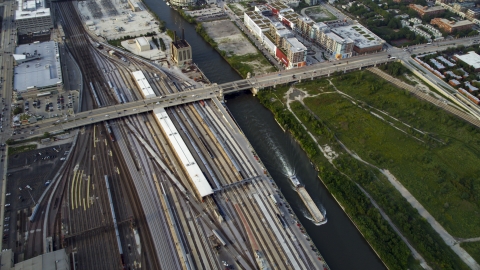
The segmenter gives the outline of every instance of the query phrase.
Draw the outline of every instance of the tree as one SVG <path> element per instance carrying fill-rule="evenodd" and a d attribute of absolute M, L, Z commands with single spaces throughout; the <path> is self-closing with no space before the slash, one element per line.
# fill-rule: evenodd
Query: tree
<path fill-rule="evenodd" d="M 23 112 L 23 109 L 19 107 L 18 107 L 13 110 L 13 114 L 15 115 L 19 114 Z"/>
<path fill-rule="evenodd" d="M 48 132 L 45 132 L 43 136 L 44 138 L 48 138 L 52 135 Z"/>

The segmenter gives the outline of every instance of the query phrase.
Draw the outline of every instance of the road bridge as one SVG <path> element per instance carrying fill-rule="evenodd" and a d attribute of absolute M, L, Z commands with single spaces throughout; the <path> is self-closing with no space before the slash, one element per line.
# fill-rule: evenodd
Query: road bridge
<path fill-rule="evenodd" d="M 74 117 L 62 118 L 54 118 L 43 120 L 36 124 L 40 126 L 35 130 L 35 134 L 25 133 L 12 136 L 13 140 L 30 138 L 46 132 L 53 133 L 72 129 L 87 125 L 124 117 L 130 115 L 147 112 L 159 107 L 164 108 L 216 97 L 222 100 L 224 95 L 246 90 L 251 90 L 254 94 L 263 88 L 299 81 L 329 76 L 336 72 L 348 72 L 377 66 L 395 60 L 387 57 L 388 55 L 404 60 L 411 59 L 411 53 L 426 53 L 444 50 L 450 46 L 467 45 L 471 45 L 477 37 L 468 38 L 438 42 L 433 45 L 419 45 L 411 47 L 406 51 L 397 48 L 391 49 L 387 52 L 382 52 L 374 54 L 364 55 L 332 62 L 324 62 L 300 68 L 265 74 L 232 82 L 220 84 L 216 84 L 183 92 L 168 94 L 164 96 L 158 97 L 105 107 L 78 113 Z"/>
<path fill-rule="evenodd" d="M 241 91 L 253 89 L 255 94 L 259 89 L 292 82 L 329 76 L 336 72 L 345 72 L 362 69 L 379 65 L 393 60 L 387 59 L 387 53 L 377 53 L 379 54 L 362 56 L 351 59 L 333 62 L 328 62 L 297 69 L 267 74 L 218 85 L 216 84 L 183 92 L 169 94 L 162 96 L 99 108 L 92 110 L 78 113 L 74 116 L 67 117 L 46 119 L 35 124 L 39 126 L 36 130 L 35 134 L 25 133 L 12 136 L 12 139 L 26 139 L 46 132 L 51 133 L 59 132 L 105 121 L 151 111 L 156 108 L 164 108 L 184 104 L 215 97 L 222 99 L 224 94 L 229 94 Z"/>

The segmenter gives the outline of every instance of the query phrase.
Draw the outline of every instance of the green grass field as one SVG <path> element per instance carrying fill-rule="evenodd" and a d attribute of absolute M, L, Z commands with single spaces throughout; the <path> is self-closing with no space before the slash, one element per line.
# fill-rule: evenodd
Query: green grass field
<path fill-rule="evenodd" d="M 30 145 L 26 145 L 15 147 L 9 147 L 8 150 L 8 156 L 11 156 L 20 153 L 36 149 L 37 147 L 37 145 L 35 144 L 28 144 Z"/>
<path fill-rule="evenodd" d="M 428 133 L 424 135 L 405 126 L 400 125 L 408 134 L 402 133 L 383 121 L 338 95 L 324 95 L 306 100 L 307 106 L 327 124 L 347 147 L 354 151 L 363 159 L 381 168 L 388 169 L 453 236 L 465 238 L 480 236 L 480 177 L 480 131 L 441 110 L 402 91 L 381 80 L 377 76 L 367 72 L 356 72 L 337 77 L 332 80 L 339 90 L 377 109 L 381 110 L 413 127 Z"/>
<path fill-rule="evenodd" d="M 344 120 L 338 124 L 319 118 L 308 108 L 297 101 L 291 103 L 290 107 L 305 126 L 315 137 L 319 145 L 327 144 L 339 155 L 334 161 L 334 168 L 323 155 L 318 147 L 285 107 L 285 94 L 290 85 L 260 91 L 258 96 L 261 102 L 274 113 L 275 117 L 281 126 L 293 135 L 308 155 L 319 171 L 319 176 L 348 213 L 388 267 L 392 269 L 420 269 L 418 263 L 404 253 L 404 248 L 397 243 L 397 249 L 393 250 L 388 246 L 382 243 L 399 241 L 389 233 L 384 222 L 380 221 L 373 207 L 353 182 L 361 185 L 375 200 L 407 238 L 412 245 L 419 251 L 433 269 L 468 269 L 431 227 L 388 181 L 385 176 L 377 170 L 358 161 L 349 155 L 335 139 L 341 134 L 332 127 L 336 125 L 341 128 L 348 128 Z M 340 118 L 346 115 L 356 115 L 365 123 L 370 124 L 378 119 L 370 114 L 367 110 L 356 107 L 358 111 L 348 107 L 354 105 L 336 93 L 331 92 L 335 89 L 328 85 L 328 81 L 324 80 L 309 81 L 294 86 L 312 95 L 320 94 L 313 98 L 304 99 L 308 103 L 317 99 L 326 101 L 311 107 L 319 110 L 323 108 L 329 111 L 336 105 L 335 115 Z M 405 127 L 404 132 L 398 132 L 407 139 L 417 141 L 417 131 L 408 134 Z M 393 238 L 380 240 L 378 236 L 382 232 Z M 399 122 L 390 117 L 390 121 L 399 127 Z M 365 82 L 370 81 L 361 75 L 360 81 Z M 365 103 L 359 102 L 359 104 L 372 111 Z M 374 128 L 386 124 L 382 122 L 370 128 Z M 438 139 L 427 136 L 424 140 L 434 140 Z"/>
<path fill-rule="evenodd" d="M 461 247 L 465 249 L 477 262 L 480 262 L 480 242 L 467 242 L 465 243 L 461 243 Z"/>

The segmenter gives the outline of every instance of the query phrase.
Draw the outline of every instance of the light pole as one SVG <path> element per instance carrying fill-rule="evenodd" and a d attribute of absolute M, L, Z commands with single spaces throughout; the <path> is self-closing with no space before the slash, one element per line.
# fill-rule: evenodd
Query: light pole
<path fill-rule="evenodd" d="M 37 204 L 34 199 L 30 192 L 29 188 L 26 187 L 25 189 L 26 189 L 30 196 L 35 206 Z"/>

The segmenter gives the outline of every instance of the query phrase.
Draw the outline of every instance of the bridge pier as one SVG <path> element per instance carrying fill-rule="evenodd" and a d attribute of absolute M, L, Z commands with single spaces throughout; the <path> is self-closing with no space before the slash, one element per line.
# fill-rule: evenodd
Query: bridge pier
<path fill-rule="evenodd" d="M 220 89 L 218 93 L 218 94 L 217 98 L 222 102 L 224 102 L 224 98 L 223 89 Z"/>
<path fill-rule="evenodd" d="M 254 97 L 255 96 L 256 96 L 258 92 L 258 91 L 261 89 L 257 87 L 253 87 L 251 90 L 251 91 Z"/>

